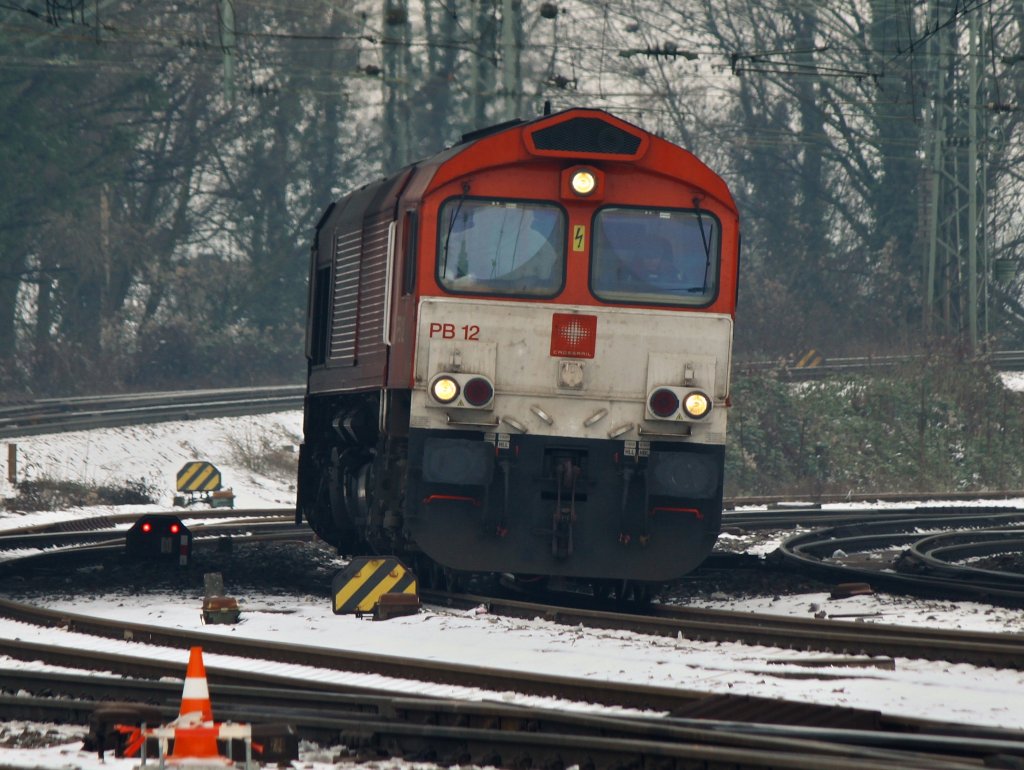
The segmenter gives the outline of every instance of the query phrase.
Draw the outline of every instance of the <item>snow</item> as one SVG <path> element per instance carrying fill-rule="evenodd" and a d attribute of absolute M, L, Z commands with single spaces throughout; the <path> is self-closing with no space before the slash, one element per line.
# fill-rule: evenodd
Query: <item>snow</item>
<path fill-rule="evenodd" d="M 18 481 L 52 479 L 85 483 L 118 485 L 128 481 L 141 481 L 161 493 L 164 504 L 152 506 L 132 506 L 141 513 L 172 510 L 178 471 L 188 462 L 198 460 L 211 462 L 221 473 L 223 487 L 233 489 L 237 508 L 293 508 L 295 500 L 295 473 L 258 473 L 250 469 L 251 458 L 267 447 L 294 453 L 297 461 L 297 445 L 302 439 L 302 412 L 291 411 L 254 417 L 219 418 L 5 439 L 5 443 L 17 446 Z M 70 516 L 83 518 L 115 512 L 110 506 L 98 506 L 67 512 L 48 512 L 21 514 L 0 511 L 0 531 L 64 520 Z M 0 497 L 12 497 L 16 491 L 5 472 L 0 482 Z"/>
<path fill-rule="evenodd" d="M 305 644 L 375 652 L 603 680 L 648 683 L 716 693 L 746 694 L 878 710 L 897 715 L 1024 729 L 1024 676 L 1021 672 L 896 658 L 894 669 L 856 664 L 810 668 L 799 663 L 829 656 L 809 652 L 642 636 L 620 631 L 598 631 L 560 625 L 541 619 L 505 619 L 482 611 L 460 612 L 426 606 L 418 615 L 377 623 L 333 614 L 326 598 L 297 595 L 236 595 L 242 608 L 242 622 L 232 626 L 202 626 L 200 615 L 201 597 L 153 593 L 137 597 L 122 591 L 108 595 L 53 598 L 50 605 L 72 611 L 206 632 L 275 640 L 301 639 Z M 25 475 L 104 483 L 142 478 L 165 491 L 166 502 L 145 509 L 170 511 L 176 473 L 183 463 L 197 458 L 213 462 L 236 493 L 238 507 L 292 507 L 295 481 L 287 474 L 250 470 L 239 445 L 286 446 L 299 440 L 301 413 L 290 412 L 259 417 L 204 420 L 11 439 L 18 447 L 20 472 Z M 879 622 L 1024 634 L 1022 613 L 969 602 L 927 601 L 887 595 L 859 596 L 837 601 L 818 593 L 789 597 L 736 597 L 721 595 L 692 603 L 707 607 L 808 616 L 821 611 L 856 622 Z M 45 732 L 47 726 L 12 722 L 0 726 L 0 766 L 128 770 L 138 760 L 99 760 L 80 750 L 81 729 L 55 728 L 54 747 L 9 748 L 7 737 L 26 729 Z M 239 670 L 269 669 L 339 682 L 357 682 L 404 692 L 546 704 L 561 708 L 587 708 L 509 693 L 496 694 L 467 689 L 207 655 L 206 667 L 226 666 Z M 185 650 L 148 650 L 138 643 L 94 638 L 58 629 L 39 629 L 11 621 L 0 621 L 0 635 L 31 640 L 55 641 L 78 648 L 119 649 L 130 655 L 150 654 L 187 664 Z M 55 513 L 17 514 L 0 511 L 0 531 L 62 519 L 116 512 L 114 508 L 100 507 Z M 304 758 L 304 766 L 334 765 L 336 750 Z M 4 658 L 0 666 L 48 668 Z M 14 494 L 8 484 L 0 495 Z"/>
<path fill-rule="evenodd" d="M 1006 388 L 1015 391 L 1024 391 L 1024 372 L 1001 372 L 999 376 Z"/>

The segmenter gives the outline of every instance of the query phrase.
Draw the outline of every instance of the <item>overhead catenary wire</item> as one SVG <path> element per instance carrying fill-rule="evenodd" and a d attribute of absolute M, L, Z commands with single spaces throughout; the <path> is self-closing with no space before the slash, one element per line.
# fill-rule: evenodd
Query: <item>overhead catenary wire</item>
<path fill-rule="evenodd" d="M 738 65 L 739 61 L 763 62 L 766 57 L 785 53 L 780 51 L 757 53 L 734 52 L 730 53 L 708 49 L 697 49 L 692 55 L 703 59 L 701 72 L 704 77 L 726 76 L 726 64 L 731 75 L 753 74 L 796 75 L 807 74 L 820 76 L 851 77 L 857 79 L 869 78 L 878 75 L 874 71 L 821 64 L 809 64 L 795 63 L 755 67 Z M 111 35 L 103 40 L 104 44 L 119 42 L 146 42 L 165 47 L 174 46 L 205 50 L 219 50 L 219 43 L 199 37 L 180 34 L 175 38 L 162 34 L 149 34 L 144 29 L 111 26 Z M 318 34 L 287 32 L 266 32 L 239 30 L 237 37 L 255 40 L 275 40 L 282 41 L 368 44 L 372 46 L 385 45 L 376 36 L 366 33 L 342 34 Z M 528 43 L 521 46 L 524 50 L 550 51 L 553 61 L 561 48 L 573 54 L 566 66 L 575 67 L 579 52 L 597 52 L 603 61 L 605 55 L 613 52 L 621 54 L 622 50 L 614 45 L 570 45 L 557 40 L 552 43 Z M 472 44 L 467 44 L 411 39 L 401 44 L 414 48 L 452 48 L 473 54 L 479 53 Z M 81 35 L 80 41 L 95 42 L 89 35 Z M 15 31 L 5 21 L 0 27 L 7 29 L 8 33 Z M 603 71 L 599 67 L 598 80 L 600 86 Z M 658 48 L 651 48 L 650 53 L 658 55 Z M 720 63 L 709 62 L 716 58 Z"/>
<path fill-rule="evenodd" d="M 550 53 L 549 70 L 565 67 L 571 78 L 555 73 L 544 80 L 556 87 L 574 86 L 572 93 L 578 99 L 625 99 L 650 97 L 671 98 L 671 92 L 650 88 L 606 88 L 603 81 L 603 65 L 598 65 L 596 90 L 584 82 L 594 75 L 581 58 L 584 54 L 597 56 L 601 62 L 614 52 L 617 56 L 622 50 L 619 41 L 609 38 L 611 3 L 598 3 L 591 15 L 577 14 L 573 17 L 574 24 L 583 19 L 603 24 L 600 40 L 582 44 L 553 37 L 551 41 L 534 39 L 520 44 L 521 50 Z M 778 49 L 756 53 L 729 52 L 705 45 L 694 50 L 697 60 L 692 67 L 681 71 L 699 77 L 698 87 L 729 94 L 733 77 L 757 74 L 782 79 L 795 74 L 813 77 L 851 78 L 855 81 L 870 81 L 876 73 L 871 70 L 796 61 L 788 65 L 758 66 L 737 65 L 738 61 L 760 62 L 766 57 L 784 56 L 788 59 L 808 53 L 804 50 Z M 347 17 L 364 25 L 362 31 L 326 34 L 305 32 L 300 29 L 291 31 L 238 30 L 238 38 L 242 40 L 288 43 L 339 44 L 380 50 L 380 34 L 365 17 L 350 12 Z M 100 46 L 122 43 L 150 43 L 160 47 L 178 46 L 202 57 L 203 51 L 210 51 L 209 65 L 214 66 L 219 55 L 217 42 L 179 32 L 178 38 L 161 31 L 109 21 L 104 24 L 111 34 L 103 39 Z M 274 68 L 285 78 L 322 77 L 338 82 L 353 77 L 370 77 L 374 75 L 354 70 L 341 73 L 317 66 L 309 61 L 282 60 L 283 50 L 261 50 L 262 68 Z M 78 60 L 64 58 L 38 64 L 44 66 L 90 69 L 99 66 L 116 69 L 116 56 L 103 65 L 98 58 Z M 463 43 L 413 38 L 403 45 L 422 49 L 449 47 L 473 54 L 474 47 Z M 97 41 L 89 34 L 69 35 L 70 24 L 56 31 L 61 40 L 87 42 L 95 49 Z M 991 5 L 991 0 L 984 2 L 958 3 L 948 21 L 952 21 L 975 9 Z M 812 51 L 840 56 L 859 49 L 830 41 L 828 46 Z M 876 108 L 889 100 L 874 93 L 875 117 L 892 119 L 915 119 L 897 112 L 887 116 Z M 247 8 L 293 11 L 288 4 L 269 2 L 245 3 Z M 31 67 L 32 63 L 23 59 L 0 57 L 0 67 L 11 69 Z M 933 55 L 919 45 L 920 39 L 912 39 L 906 50 L 915 49 L 915 57 L 928 63 Z M 309 93 L 327 96 L 348 90 L 319 88 L 312 84 Z M 266 94 L 267 87 L 254 81 L 248 91 L 253 94 Z M 860 105 L 859 97 L 834 100 L 837 104 Z M 3 7 L 16 12 L 24 11 L 26 7 L 8 3 Z M 93 23 L 84 16 L 75 16 L 82 27 Z M 633 77 L 620 71 L 617 78 L 629 82 Z M 12 39 L 9 21 L 1 23 Z M 659 52 L 656 44 L 640 51 Z M 808 8 L 821 8 L 826 4 L 808 3 Z M 133 55 L 145 57 L 145 52 L 133 51 Z M 443 8 L 449 13 L 452 6 L 450 2 Z M 894 15 L 907 11 L 896 8 Z M 250 72 L 256 69 L 250 61 Z"/>

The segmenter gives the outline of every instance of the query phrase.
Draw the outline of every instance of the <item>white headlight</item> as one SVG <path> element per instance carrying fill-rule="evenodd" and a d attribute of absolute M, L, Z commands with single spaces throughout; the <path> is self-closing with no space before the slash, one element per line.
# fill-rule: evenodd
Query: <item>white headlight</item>
<path fill-rule="evenodd" d="M 596 187 L 596 178 L 593 172 L 585 170 L 580 170 L 573 174 L 571 181 L 571 185 L 573 189 L 578 195 L 585 196 L 591 194 Z"/>
<path fill-rule="evenodd" d="M 711 402 L 707 394 L 699 391 L 693 391 L 685 396 L 682 403 L 682 407 L 685 414 L 691 418 L 698 419 L 703 417 L 711 410 Z"/>
<path fill-rule="evenodd" d="M 458 397 L 460 390 L 458 382 L 454 379 L 446 375 L 442 375 L 433 381 L 431 388 L 431 392 L 434 398 L 439 402 L 445 404 L 452 402 Z"/>

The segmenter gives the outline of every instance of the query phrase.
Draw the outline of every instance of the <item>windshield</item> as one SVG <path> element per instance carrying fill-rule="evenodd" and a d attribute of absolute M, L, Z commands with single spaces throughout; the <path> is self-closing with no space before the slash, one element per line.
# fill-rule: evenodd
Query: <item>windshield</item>
<path fill-rule="evenodd" d="M 562 287 L 564 271 L 565 217 L 561 208 L 551 204 L 458 198 L 449 200 L 442 207 L 440 216 L 437 277 L 442 286 L 452 292 L 540 296 L 554 296 Z"/>
<path fill-rule="evenodd" d="M 718 267 L 719 231 L 717 219 L 707 211 L 604 208 L 595 215 L 591 271 L 591 287 L 596 297 L 608 301 L 651 304 L 705 305 L 715 296 Z"/>

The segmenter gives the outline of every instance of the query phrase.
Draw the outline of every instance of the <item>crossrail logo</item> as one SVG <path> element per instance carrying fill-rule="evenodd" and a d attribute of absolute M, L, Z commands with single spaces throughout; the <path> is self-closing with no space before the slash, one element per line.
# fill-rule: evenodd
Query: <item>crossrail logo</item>
<path fill-rule="evenodd" d="M 554 313 L 552 317 L 552 328 L 550 348 L 550 356 L 568 358 L 594 358 L 596 347 L 597 316 L 566 313 Z"/>

